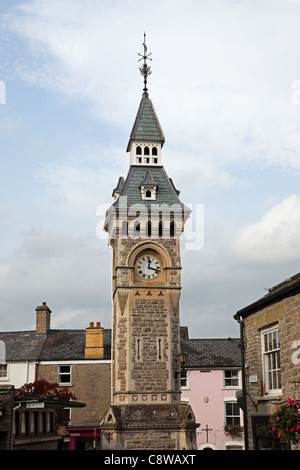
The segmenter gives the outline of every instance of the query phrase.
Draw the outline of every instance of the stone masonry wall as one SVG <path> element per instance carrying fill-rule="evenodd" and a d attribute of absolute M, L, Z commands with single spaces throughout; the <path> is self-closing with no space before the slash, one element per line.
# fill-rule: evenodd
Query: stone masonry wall
<path fill-rule="evenodd" d="M 167 395 L 155 395 L 172 391 L 177 393 L 179 386 L 172 376 L 172 370 L 178 369 L 179 337 L 179 317 L 180 275 L 181 271 L 179 241 L 178 239 L 143 240 L 128 238 L 113 240 L 113 267 L 114 309 L 113 332 L 114 345 L 113 372 L 113 382 L 114 404 L 120 404 L 150 401 L 165 401 Z M 140 280 L 135 271 L 135 261 L 140 254 L 150 251 L 158 256 L 163 268 L 161 273 L 156 280 L 150 281 Z M 169 401 L 178 399 L 173 393 L 173 398 L 168 397 Z"/>
<path fill-rule="evenodd" d="M 11 440 L 12 420 L 12 416 L 14 404 L 14 387 L 10 385 L 0 385 L 0 405 L 4 406 L 3 414 L 0 418 L 0 451 L 6 450 L 10 450 Z"/>
<path fill-rule="evenodd" d="M 132 378 L 137 392 L 154 393 L 165 391 L 167 390 L 168 371 L 166 365 L 168 358 L 170 347 L 167 333 L 168 329 L 168 312 L 165 307 L 164 300 L 148 300 L 144 298 L 135 300 L 135 307 L 131 312 L 132 330 L 131 342 L 133 367 L 132 370 Z"/>
<path fill-rule="evenodd" d="M 143 449 L 152 450 L 172 450 L 176 449 L 176 438 L 173 436 L 171 431 L 166 431 L 157 429 L 159 430 L 147 430 L 147 432 L 142 431 L 134 433 L 127 432 L 125 435 L 125 445 L 126 450 L 145 450 Z"/>
<path fill-rule="evenodd" d="M 111 363 L 100 363 L 95 361 L 95 364 L 89 362 L 81 364 L 72 364 L 72 384 L 67 386 L 72 393 L 76 396 L 78 402 L 86 403 L 86 407 L 71 410 L 71 420 L 72 424 L 85 422 L 94 423 L 100 422 L 103 416 L 111 404 Z M 50 382 L 57 382 L 58 365 L 40 365 L 38 368 L 38 379 L 43 378 Z"/>
<path fill-rule="evenodd" d="M 290 396 L 300 401 L 300 320 L 300 294 L 289 298 L 283 301 L 283 306 L 285 314 L 281 315 L 279 324 L 281 348 L 281 367 L 283 390 L 283 396 L 288 397 Z"/>
<path fill-rule="evenodd" d="M 267 415 L 268 412 L 272 413 L 275 409 L 275 403 L 284 401 L 290 396 L 300 401 L 300 383 L 293 383 L 300 380 L 299 372 L 300 356 L 300 294 L 280 301 L 244 318 L 245 372 L 246 389 L 248 394 L 246 397 L 248 418 L 249 440 L 249 450 L 253 449 L 253 445 L 251 422 L 251 415 Z M 269 395 L 265 393 L 265 386 L 263 376 L 261 335 L 261 331 L 265 328 L 270 327 L 277 324 L 279 325 L 280 352 L 282 395 Z"/>

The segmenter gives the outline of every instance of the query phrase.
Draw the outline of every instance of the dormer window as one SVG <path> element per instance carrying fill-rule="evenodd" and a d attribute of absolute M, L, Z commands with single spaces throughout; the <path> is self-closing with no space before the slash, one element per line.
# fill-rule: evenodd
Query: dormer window
<path fill-rule="evenodd" d="M 142 200 L 156 200 L 156 193 L 158 184 L 157 183 L 154 179 L 152 174 L 150 170 L 149 169 L 146 173 L 144 180 L 141 182 L 140 187 L 141 192 Z"/>

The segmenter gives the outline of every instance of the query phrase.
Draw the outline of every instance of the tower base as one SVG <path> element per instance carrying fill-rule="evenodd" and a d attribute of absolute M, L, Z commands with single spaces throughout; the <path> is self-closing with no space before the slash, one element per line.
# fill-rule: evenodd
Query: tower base
<path fill-rule="evenodd" d="M 101 450 L 197 450 L 196 439 L 196 428 L 200 425 L 195 422 L 195 417 L 189 404 L 167 405 L 123 405 L 119 406 L 113 405 L 109 409 L 100 426 L 101 430 Z"/>

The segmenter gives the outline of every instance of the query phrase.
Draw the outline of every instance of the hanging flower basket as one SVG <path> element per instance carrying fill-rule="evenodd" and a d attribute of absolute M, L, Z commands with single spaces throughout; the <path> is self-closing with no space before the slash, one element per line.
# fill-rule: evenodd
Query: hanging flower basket
<path fill-rule="evenodd" d="M 236 437 L 240 437 L 243 432 L 243 427 L 239 425 L 225 425 L 224 427 L 225 433 L 228 437 L 229 436 L 233 438 Z"/>
<path fill-rule="evenodd" d="M 271 424 L 273 431 L 277 432 L 280 440 L 296 444 L 300 442 L 300 403 L 295 400 L 289 397 L 286 402 L 276 406 L 276 411 L 272 414 L 269 413 L 270 418 L 269 421 Z"/>

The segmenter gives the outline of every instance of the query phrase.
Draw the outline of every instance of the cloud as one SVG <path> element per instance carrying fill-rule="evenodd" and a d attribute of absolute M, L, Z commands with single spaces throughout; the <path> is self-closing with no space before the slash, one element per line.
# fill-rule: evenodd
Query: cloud
<path fill-rule="evenodd" d="M 33 0 L 18 5 L 1 18 L 4 27 L 21 37 L 31 48 L 31 61 L 20 60 L 15 67 L 16 73 L 27 82 L 59 93 L 73 99 L 80 99 L 100 119 L 126 130 L 132 125 L 137 104 L 137 89 L 143 85 L 138 76 L 135 52 L 141 45 L 143 31 L 138 31 L 137 25 L 149 26 L 148 42 L 154 59 L 149 87 L 159 105 L 161 121 L 167 126 L 167 139 L 175 145 L 182 144 L 182 132 L 184 128 L 184 144 L 193 163 L 193 155 L 216 166 L 246 160 L 264 159 L 267 164 L 286 165 L 299 168 L 299 155 L 300 146 L 298 127 L 299 107 L 292 104 L 292 83 L 299 78 L 294 58 L 298 55 L 297 47 L 299 10 L 291 3 L 275 1 L 270 5 L 257 2 L 201 2 L 190 0 L 188 6 L 180 1 L 164 1 L 160 3 L 149 1 L 146 22 L 143 9 L 137 8 L 140 3 L 131 0 L 111 3 L 88 1 L 84 3 L 72 0 L 44 2 Z M 126 47 L 122 38 L 126 37 Z M 127 120 L 132 114 L 132 121 Z"/>
<path fill-rule="evenodd" d="M 14 329 L 18 330 L 35 328 L 35 307 L 45 300 L 53 312 L 52 327 L 62 326 L 73 328 L 82 328 L 87 322 L 86 316 L 90 314 L 90 321 L 101 321 L 105 327 L 110 327 L 111 320 L 110 277 L 106 275 L 110 268 L 110 254 L 106 246 L 94 237 L 85 237 L 60 235 L 52 231 L 32 231 L 24 235 L 23 242 L 15 251 L 5 258 L 0 260 L 0 290 L 1 330 L 11 329 L 11 318 L 14 318 Z"/>
<path fill-rule="evenodd" d="M 18 131 L 21 125 L 22 121 L 21 117 L 15 116 L 16 115 L 12 116 L 7 115 L 2 117 L 0 121 L 0 138 L 3 139 L 8 139 L 12 137 L 16 137 Z"/>
<path fill-rule="evenodd" d="M 205 203 L 205 235 L 203 248 L 195 252 L 182 251 L 183 272 L 182 317 L 199 334 L 229 335 L 234 312 L 261 294 L 263 289 L 291 275 L 299 263 L 299 200 L 297 174 L 300 166 L 299 103 L 294 99 L 298 80 L 299 2 L 275 0 L 271 2 L 249 1 L 174 0 L 150 1 L 125 0 L 112 2 L 89 0 L 16 1 L 1 15 L 0 24 L 5 43 L 0 78 L 7 81 L 9 95 L 12 84 L 18 83 L 23 108 L 15 101 L 15 116 L 22 116 L 22 123 L 11 119 L 3 120 L 0 135 L 13 138 L 31 112 L 37 121 L 47 112 L 45 127 L 29 123 L 18 138 L 18 148 L 6 146 L 11 162 L 15 151 L 22 165 L 13 165 L 14 181 L 22 182 L 22 200 L 1 206 L 1 219 L 9 229 L 2 235 L 8 248 L 1 253 L 0 276 L 0 301 L 2 328 L 15 316 L 25 329 L 37 303 L 45 300 L 53 310 L 58 325 L 83 327 L 87 312 L 110 318 L 110 254 L 104 239 L 98 240 L 96 231 L 102 218 L 96 208 L 112 201 L 111 194 L 120 175 L 126 177 L 129 161 L 124 155 L 129 134 L 135 118 L 143 85 L 138 69 L 137 52 L 142 52 L 143 31 L 147 32 L 148 49 L 153 53 L 152 74 L 149 78 L 149 91 L 166 137 L 162 158 L 167 172 L 181 192 L 182 201 L 188 204 Z M 30 126 L 30 135 L 36 137 L 35 162 L 23 139 Z M 48 111 L 59 113 L 60 106 L 49 109 L 49 101 L 63 105 L 65 119 L 53 119 Z M 79 137 L 81 121 L 88 129 L 89 141 L 84 144 L 84 132 Z M 65 144 L 54 142 L 56 133 Z M 81 119 L 72 119 L 73 110 Z M 24 168 L 34 176 L 21 173 Z"/>
<path fill-rule="evenodd" d="M 300 230 L 300 197 L 295 195 L 291 195 L 265 213 L 260 221 L 239 229 L 233 240 L 233 249 L 236 256 L 239 260 L 244 260 L 253 265 L 271 265 L 275 266 L 281 263 L 300 262 L 300 240 L 299 236 Z"/>

